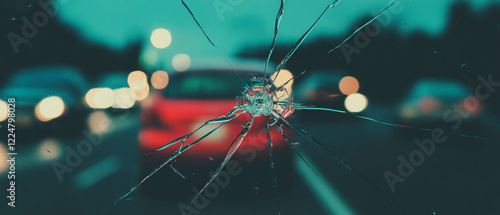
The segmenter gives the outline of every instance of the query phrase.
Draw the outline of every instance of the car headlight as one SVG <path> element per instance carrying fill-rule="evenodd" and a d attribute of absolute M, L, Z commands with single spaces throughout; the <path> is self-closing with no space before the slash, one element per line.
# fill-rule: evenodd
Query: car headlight
<path fill-rule="evenodd" d="M 41 121 L 49 121 L 56 118 L 61 116 L 64 112 L 66 107 L 63 101 L 60 97 L 55 96 L 51 96 L 44 99 L 35 107 L 35 114 L 37 118 Z"/>

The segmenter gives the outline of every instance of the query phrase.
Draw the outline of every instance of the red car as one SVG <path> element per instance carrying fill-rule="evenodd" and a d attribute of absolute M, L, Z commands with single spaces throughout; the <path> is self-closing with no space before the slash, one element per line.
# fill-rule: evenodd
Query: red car
<path fill-rule="evenodd" d="M 152 151 L 168 142 L 193 131 L 207 121 L 225 115 L 236 106 L 235 97 L 244 89 L 242 84 L 232 70 L 225 70 L 205 69 L 203 70 L 193 70 L 174 74 L 170 76 L 170 82 L 167 88 L 153 95 L 151 106 L 143 110 L 141 117 L 143 127 L 139 135 L 140 149 L 146 153 Z M 198 145 L 187 151 L 183 156 L 188 157 L 192 156 L 197 157 L 204 155 L 214 157 L 219 157 L 225 154 L 231 143 L 241 130 L 243 125 L 249 120 L 241 116 L 222 127 L 207 137 Z M 252 129 L 243 142 L 240 149 L 262 145 L 267 147 L 267 143 L 264 117 L 255 117 Z M 275 147 L 282 147 L 285 142 L 278 129 L 271 129 L 271 138 Z M 190 138 L 197 139 L 220 124 L 213 124 L 206 127 Z M 239 72 L 240 76 L 246 77 L 258 74 L 260 72 L 244 70 Z M 170 155 L 176 150 L 175 146 L 168 150 L 156 152 L 163 155 Z"/>
<path fill-rule="evenodd" d="M 194 69 L 169 75 L 169 83 L 166 88 L 153 94 L 151 104 L 143 109 L 141 116 L 142 128 L 139 133 L 139 143 L 143 166 L 144 176 L 152 169 L 157 167 L 176 151 L 179 145 L 177 144 L 168 149 L 156 152 L 150 155 L 146 154 L 177 138 L 192 132 L 207 121 L 225 115 L 237 105 L 235 98 L 244 90 L 244 86 L 231 68 L 209 68 L 205 66 L 203 69 Z M 222 161 L 232 142 L 249 120 L 242 115 L 223 126 L 196 145 L 179 156 L 174 165 L 181 172 L 194 172 L 194 169 L 201 169 L 206 172 L 215 170 L 216 166 Z M 236 160 L 241 166 L 245 166 L 246 173 L 250 173 L 258 168 L 258 172 L 269 172 L 269 167 L 267 139 L 265 119 L 262 115 L 254 119 L 253 126 L 245 138 L 232 160 Z M 273 152 L 275 161 L 282 170 L 291 167 L 290 150 L 280 132 L 272 125 L 270 133 L 273 144 Z M 263 66 L 238 66 L 237 70 L 242 78 L 248 80 L 254 77 L 263 75 Z M 221 124 L 213 124 L 205 127 L 183 144 L 189 144 Z M 161 178 L 154 175 L 149 180 L 167 180 L 176 184 L 178 194 L 178 185 L 187 182 L 175 176 Z M 257 182 L 247 178 L 241 183 L 250 185 L 253 190 Z M 204 183 L 209 178 L 201 176 L 202 180 L 195 181 L 190 186 L 201 185 L 195 183 Z M 285 124 L 282 128 L 290 141 L 291 133 Z M 158 186 L 151 188 L 157 193 Z M 188 186 L 185 191 L 192 192 Z"/>

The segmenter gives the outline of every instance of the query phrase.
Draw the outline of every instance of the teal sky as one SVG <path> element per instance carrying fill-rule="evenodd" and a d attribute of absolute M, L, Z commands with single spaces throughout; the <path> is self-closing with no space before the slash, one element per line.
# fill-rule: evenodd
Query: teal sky
<path fill-rule="evenodd" d="M 179 0 L 129 0 L 125 2 L 121 0 L 87 0 L 83 1 L 73 0 L 68 0 L 66 4 L 61 7 L 60 18 L 66 23 L 72 26 L 85 38 L 96 43 L 103 44 L 117 50 L 123 49 L 135 41 L 143 41 L 147 50 L 162 59 L 171 59 L 175 55 L 181 53 L 187 54 L 194 58 L 212 56 L 217 53 L 206 40 L 203 35 Z M 274 20 L 280 1 L 260 0 L 186 0 L 187 3 L 213 40 L 222 50 L 228 56 L 234 55 L 244 46 L 270 45 L 272 39 Z M 421 31 L 431 35 L 439 35 L 447 23 L 451 6 L 459 0 L 401 0 L 393 9 L 399 12 L 389 12 L 393 18 L 389 25 L 399 30 L 404 34 Z M 308 42 L 319 36 L 329 36 L 339 38 L 343 38 L 352 33 L 354 23 L 363 17 L 370 16 L 385 8 L 391 1 L 385 0 L 342 0 L 336 8 L 331 9 L 310 36 Z M 282 20 L 278 42 L 282 44 L 295 42 L 313 22 L 331 0 L 287 0 L 285 6 L 285 14 Z M 154 49 L 149 41 L 151 33 L 155 28 L 166 28 L 172 33 L 172 44 L 165 49 L 159 50 Z M 470 5 L 476 10 L 481 10 L 493 3 L 499 4 L 500 0 L 469 0 Z M 215 9 L 215 5 L 225 6 L 226 11 L 222 12 Z"/>

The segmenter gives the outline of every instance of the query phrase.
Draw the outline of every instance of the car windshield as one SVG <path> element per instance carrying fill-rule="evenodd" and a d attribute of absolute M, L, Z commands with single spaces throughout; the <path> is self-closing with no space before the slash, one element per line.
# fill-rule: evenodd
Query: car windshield
<path fill-rule="evenodd" d="M 243 84 L 235 74 L 228 72 L 212 72 L 194 73 L 183 73 L 172 76 L 171 81 L 168 86 L 163 92 L 163 95 L 168 98 L 185 99 L 234 99 L 243 88 Z"/>
<path fill-rule="evenodd" d="M 3 0 L 1 8 L 0 88 L 0 215 L 90 215 L 226 215 L 289 215 L 318 214 L 362 215 L 366 214 L 413 215 L 500 214 L 500 171 L 495 171 L 500 160 L 500 20 L 500 0 L 146 0 Z"/>

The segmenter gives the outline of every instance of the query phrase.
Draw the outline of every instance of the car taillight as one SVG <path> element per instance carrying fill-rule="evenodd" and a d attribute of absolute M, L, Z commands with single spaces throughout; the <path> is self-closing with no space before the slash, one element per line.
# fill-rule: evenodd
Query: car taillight
<path fill-rule="evenodd" d="M 465 98 L 462 102 L 463 109 L 469 113 L 474 114 L 478 114 L 481 112 L 482 106 L 481 102 L 477 98 L 473 96 L 468 96 L 470 97 Z"/>
<path fill-rule="evenodd" d="M 438 99 L 428 96 L 430 97 L 424 97 L 419 101 L 419 105 L 420 111 L 424 114 L 428 114 L 432 113 L 437 110 L 441 107 L 441 103 Z"/>

